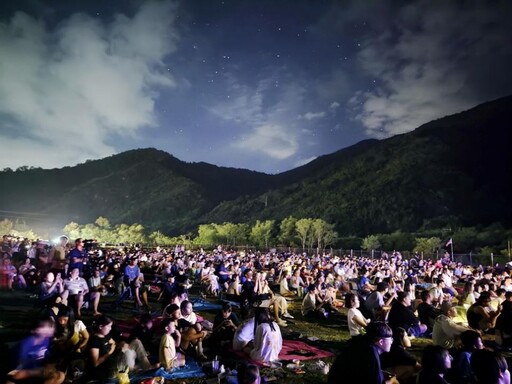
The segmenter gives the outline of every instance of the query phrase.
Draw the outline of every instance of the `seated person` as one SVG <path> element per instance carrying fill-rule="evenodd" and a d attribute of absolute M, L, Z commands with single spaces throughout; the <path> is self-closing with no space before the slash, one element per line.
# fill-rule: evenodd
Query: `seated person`
<path fill-rule="evenodd" d="M 173 368 L 185 366 L 185 356 L 176 350 L 176 345 L 180 346 L 181 338 L 181 334 L 176 329 L 175 323 L 171 318 L 167 318 L 162 321 L 161 325 L 164 330 L 164 333 L 161 338 L 159 349 L 159 360 L 160 364 L 166 371 L 170 372 Z"/>
<path fill-rule="evenodd" d="M 407 331 L 402 328 L 397 328 L 393 333 L 393 343 L 389 352 L 385 352 L 380 356 L 383 369 L 395 375 L 399 383 L 408 383 L 413 377 L 420 370 L 421 366 L 413 355 L 406 350 L 412 346 Z"/>
<path fill-rule="evenodd" d="M 450 302 L 446 301 L 442 305 L 442 314 L 437 317 L 434 324 L 432 335 L 433 344 L 449 349 L 454 347 L 456 338 L 458 338 L 463 332 L 468 330 L 469 328 L 455 323 L 453 319 L 457 314 L 455 307 L 451 306 Z"/>
<path fill-rule="evenodd" d="M 398 292 L 396 301 L 393 304 L 390 311 L 389 310 L 388 321 L 390 326 L 393 330 L 400 327 L 406 329 L 409 334 L 416 337 L 423 335 L 427 331 L 427 326 L 420 323 L 419 319 L 414 314 L 410 308 L 411 302 L 410 296 L 405 292 Z"/>
<path fill-rule="evenodd" d="M 251 364 L 241 363 L 237 368 L 237 384 L 259 384 L 261 379 L 259 369 L 257 365 Z"/>
<path fill-rule="evenodd" d="M 319 299 L 318 294 L 318 290 L 315 284 L 311 283 L 308 287 L 308 291 L 304 298 L 302 302 L 301 311 L 303 316 L 307 317 L 320 318 L 325 318 L 325 311 L 322 306 L 323 306 L 323 302 Z"/>
<path fill-rule="evenodd" d="M 16 383 L 28 383 L 41 382 L 47 384 L 59 384 L 63 382 L 65 378 L 64 373 L 55 369 L 53 365 L 50 365 L 49 354 L 50 345 L 55 332 L 55 325 L 53 320 L 49 317 L 37 319 L 37 325 L 32 329 L 32 334 L 20 343 L 17 367 L 8 373 L 7 384 Z"/>
<path fill-rule="evenodd" d="M 442 312 L 432 304 L 432 296 L 428 290 L 423 290 L 420 295 L 421 299 L 421 303 L 417 306 L 418 317 L 421 323 L 427 325 L 428 332 L 432 332 L 435 320 Z"/>
<path fill-rule="evenodd" d="M 100 276 L 100 269 L 95 269 L 92 276 L 88 279 L 88 285 L 90 293 L 90 299 L 92 306 L 93 312 L 93 316 L 99 316 L 102 314 L 98 310 L 98 308 L 101 296 L 105 290 L 102 280 Z"/>
<path fill-rule="evenodd" d="M 423 351 L 422 360 L 421 364 L 422 368 L 417 378 L 417 384 L 449 384 L 444 377 L 446 373 L 450 370 L 453 360 L 447 349 L 440 346 L 428 345 Z"/>
<path fill-rule="evenodd" d="M 253 344 L 255 327 L 254 323 L 255 323 L 254 317 L 250 317 L 238 326 L 233 337 L 233 350 L 237 351 L 244 350 L 249 354 L 255 344 Z"/>
<path fill-rule="evenodd" d="M 57 349 L 68 358 L 72 355 L 81 354 L 85 349 L 89 340 L 89 333 L 85 325 L 81 320 L 75 319 L 73 310 L 69 307 L 65 306 L 61 306 L 56 318 L 56 329 L 54 342 Z"/>
<path fill-rule="evenodd" d="M 344 377 L 350 373 L 351 382 L 355 383 L 374 384 L 382 384 L 387 383 L 384 373 L 381 368 L 380 355 L 385 352 L 389 352 L 393 341 L 392 337 L 393 335 L 391 328 L 383 322 L 372 322 L 367 327 L 366 335 L 350 339 L 348 348 L 343 352 L 337 356 L 329 372 L 328 381 L 329 384 L 336 384 L 342 382 Z"/>
<path fill-rule="evenodd" d="M 286 321 L 280 317 L 292 318 L 294 317 L 287 312 L 288 304 L 285 297 L 274 294 L 270 287 L 266 278 L 266 272 L 262 272 L 257 274 L 254 289 L 255 295 L 256 293 L 255 305 L 268 308 L 272 306 L 273 310 L 274 318 L 280 327 L 286 327 L 287 325 Z"/>
<path fill-rule="evenodd" d="M 283 296 L 288 297 L 292 297 L 297 295 L 297 292 L 292 291 L 289 287 L 288 282 L 289 277 L 290 279 L 290 275 L 289 271 L 285 270 L 282 275 L 279 284 L 280 288 L 279 289 L 279 293 Z"/>
<path fill-rule="evenodd" d="M 365 318 L 362 314 L 359 309 L 358 309 L 360 305 L 358 296 L 352 292 L 348 292 L 345 297 L 345 307 L 348 308 L 347 321 L 349 332 L 352 337 L 360 335 L 362 330 L 370 323 L 370 320 Z"/>
<path fill-rule="evenodd" d="M 39 299 L 41 303 L 45 306 L 52 306 L 57 298 L 63 293 L 64 289 L 63 280 L 60 274 L 54 275 L 53 272 L 48 272 L 45 276 L 39 287 Z"/>
<path fill-rule="evenodd" d="M 489 292 L 485 291 L 480 294 L 480 295 L 476 302 L 468 308 L 467 313 L 467 318 L 469 326 L 474 329 L 479 330 L 486 331 L 495 327 L 497 319 L 501 312 L 501 304 L 496 311 L 490 306 L 491 300 L 491 296 Z"/>
<path fill-rule="evenodd" d="M 170 313 L 169 317 L 177 322 L 177 328 L 181 335 L 181 339 L 180 348 L 186 352 L 190 346 L 195 347 L 196 356 L 200 359 L 206 359 L 203 350 L 203 339 L 207 336 L 207 332 L 202 330 L 201 324 L 197 323 L 197 317 L 193 310 L 191 301 L 186 300 L 182 302 L 180 307 L 174 304 L 169 305 L 165 313 Z"/>
<path fill-rule="evenodd" d="M 471 357 L 471 368 L 473 372 L 476 384 L 510 384 L 511 380 L 506 359 L 499 352 L 483 349 L 474 352 Z"/>
<path fill-rule="evenodd" d="M 129 346 L 131 350 L 135 351 L 136 355 L 136 361 L 142 370 L 148 370 L 152 368 L 152 366 L 148 359 L 149 352 L 152 348 L 154 331 L 153 333 L 153 320 L 150 314 L 143 314 L 140 318 L 139 322 L 132 330 L 129 337 Z"/>
<path fill-rule="evenodd" d="M 381 282 L 377 284 L 376 290 L 369 295 L 365 301 L 364 306 L 365 310 L 371 315 L 373 320 L 385 320 L 391 303 L 396 296 L 396 292 L 393 290 L 387 299 L 386 296 L 389 290 L 389 284 L 385 282 Z"/>
<path fill-rule="evenodd" d="M 68 303 L 75 311 L 77 318 L 81 318 L 81 310 L 83 305 L 85 301 L 85 297 L 87 294 L 89 289 L 85 279 L 79 276 L 80 272 L 78 268 L 74 268 L 70 271 L 70 275 L 64 282 L 64 290 L 61 296 L 62 296 L 64 303 Z"/>
<path fill-rule="evenodd" d="M 471 368 L 470 362 L 473 352 L 484 348 L 480 333 L 474 330 L 467 330 L 461 333 L 460 338 L 462 344 L 462 348 L 456 352 L 452 370 L 451 382 L 454 384 L 471 382 L 473 375 Z"/>
<path fill-rule="evenodd" d="M 508 348 L 512 347 L 512 291 L 505 292 L 505 301 L 503 301 L 502 306 L 501 314 L 497 319 L 495 328 L 498 332 L 496 334 L 496 342 L 504 347 Z"/>
<path fill-rule="evenodd" d="M 256 330 L 254 336 L 254 348 L 251 350 L 250 355 L 251 359 L 268 363 L 272 361 L 278 360 L 278 356 L 282 348 L 282 337 L 280 329 L 276 322 L 272 321 L 266 308 L 256 308 L 255 317 Z"/>
<path fill-rule="evenodd" d="M 210 340 L 211 344 L 223 346 L 226 345 L 231 345 L 233 337 L 240 322 L 236 314 L 233 312 L 231 304 L 227 302 L 223 303 L 221 312 L 216 315 L 214 319 L 212 333 Z"/>

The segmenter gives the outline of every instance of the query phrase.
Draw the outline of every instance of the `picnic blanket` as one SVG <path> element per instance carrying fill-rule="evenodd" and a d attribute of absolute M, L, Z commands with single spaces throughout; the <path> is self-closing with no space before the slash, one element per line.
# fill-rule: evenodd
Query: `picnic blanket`
<path fill-rule="evenodd" d="M 332 352 L 325 350 L 319 348 L 311 345 L 299 340 L 283 340 L 283 346 L 281 351 L 279 355 L 279 360 L 305 360 L 320 359 L 335 356 Z"/>
<path fill-rule="evenodd" d="M 130 383 L 138 383 L 143 380 L 148 378 L 157 377 L 163 377 L 167 380 L 180 379 L 198 377 L 204 377 L 205 375 L 201 367 L 192 357 L 188 356 L 186 358 L 186 365 L 183 367 L 174 369 L 169 374 L 165 369 L 161 368 L 156 369 L 142 372 L 130 376 Z"/>
<path fill-rule="evenodd" d="M 285 339 L 279 356 L 279 360 L 309 360 L 320 359 L 334 356 L 334 353 L 324 350 L 300 340 L 289 340 Z M 243 351 L 233 351 L 234 354 L 244 360 L 248 360 L 257 365 L 263 366 L 262 362 L 250 360 L 249 355 Z"/>
<path fill-rule="evenodd" d="M 221 310 L 222 308 L 222 304 L 213 303 L 208 301 L 201 298 L 193 298 L 189 300 L 192 302 L 193 306 L 194 312 L 204 311 L 215 310 Z"/>

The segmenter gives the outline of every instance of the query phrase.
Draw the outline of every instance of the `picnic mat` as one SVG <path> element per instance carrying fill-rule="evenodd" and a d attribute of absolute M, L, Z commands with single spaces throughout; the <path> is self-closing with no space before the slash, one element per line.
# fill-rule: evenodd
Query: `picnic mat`
<path fill-rule="evenodd" d="M 193 298 L 189 300 L 192 302 L 194 312 L 204 311 L 215 310 L 221 310 L 222 308 L 222 304 L 213 303 L 208 301 L 201 298 Z"/>
<path fill-rule="evenodd" d="M 281 351 L 279 355 L 279 360 L 305 360 L 320 359 L 335 356 L 332 352 L 320 349 L 320 348 L 311 345 L 299 340 L 283 340 L 283 346 Z"/>
<path fill-rule="evenodd" d="M 285 339 L 280 353 L 278 357 L 281 360 L 309 360 L 320 359 L 335 356 L 332 352 L 320 349 L 321 348 L 316 347 L 299 340 L 287 340 Z M 249 355 L 242 351 L 232 351 L 232 353 L 244 360 L 250 360 Z M 256 361 L 250 361 L 256 365 L 263 366 L 262 362 Z"/>
<path fill-rule="evenodd" d="M 206 375 L 203 371 L 201 366 L 191 357 L 187 355 L 185 366 L 180 368 L 174 368 L 170 373 L 166 371 L 162 368 L 155 369 L 135 374 L 130 376 L 130 383 L 138 383 L 143 380 L 154 377 L 163 377 L 167 380 L 180 379 L 198 377 L 203 377 Z"/>

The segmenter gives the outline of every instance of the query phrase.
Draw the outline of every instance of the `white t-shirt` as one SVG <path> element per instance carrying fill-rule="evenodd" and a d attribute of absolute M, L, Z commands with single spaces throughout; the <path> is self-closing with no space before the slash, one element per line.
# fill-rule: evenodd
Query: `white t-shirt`
<path fill-rule="evenodd" d="M 348 311 L 347 316 L 348 326 L 349 332 L 351 336 L 355 336 L 359 335 L 361 331 L 364 327 L 354 322 L 354 317 L 358 316 L 363 319 L 364 319 L 364 317 L 358 308 L 350 308 Z"/>
<path fill-rule="evenodd" d="M 254 317 L 242 323 L 237 329 L 233 338 L 233 348 L 235 351 L 242 350 L 248 343 L 254 339 Z"/>
<path fill-rule="evenodd" d="M 254 347 L 250 354 L 251 359 L 261 361 L 269 362 L 277 360 L 283 344 L 281 332 L 277 323 L 273 322 L 274 331 L 269 323 L 265 323 L 258 325 L 254 339 Z"/>

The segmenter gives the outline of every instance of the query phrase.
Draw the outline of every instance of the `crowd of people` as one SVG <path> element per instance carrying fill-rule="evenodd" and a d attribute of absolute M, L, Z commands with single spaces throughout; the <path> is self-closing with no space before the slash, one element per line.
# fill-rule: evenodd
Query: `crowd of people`
<path fill-rule="evenodd" d="M 365 383 L 382 383 L 396 380 L 401 383 L 463 383 L 470 379 L 480 383 L 504 383 L 507 369 L 499 352 L 481 353 L 484 337 L 495 341 L 496 350 L 512 347 L 512 279 L 508 266 L 476 267 L 453 262 L 449 256 L 439 260 L 403 259 L 399 252 L 384 254 L 379 259 L 323 254 L 284 253 L 249 251 L 239 252 L 219 247 L 211 251 L 155 248 L 149 249 L 88 247 L 89 243 L 77 238 L 72 244 L 64 235 L 53 247 L 42 242 L 3 236 L 0 287 L 6 290 L 25 290 L 36 293 L 44 316 L 34 325 L 32 335 L 22 342 L 16 368 L 9 375 L 10 382 L 21 382 L 35 376 L 48 383 L 59 383 L 75 372 L 83 372 L 84 379 L 105 380 L 124 373 L 161 367 L 170 371 L 184 365 L 189 355 L 199 360 L 209 359 L 205 346 L 226 347 L 247 355 L 251 359 L 268 365 L 277 360 L 283 341 L 281 331 L 294 316 L 288 310 L 290 299 L 301 303 L 300 313 L 307 322 L 333 317 L 342 319 L 341 312 L 345 313 L 351 338 L 350 358 L 341 354 L 333 367 L 331 376 L 348 368 Z M 118 331 L 115 320 L 101 312 L 101 299 L 112 295 L 115 305 L 130 297 L 139 316 L 138 323 L 127 334 Z M 189 288 L 198 287 L 200 296 L 224 299 L 223 307 L 210 325 L 195 314 Z M 408 351 L 412 338 L 432 338 L 432 346 L 425 349 L 420 362 Z M 489 370 L 489 360 L 499 366 L 494 375 L 502 381 L 484 380 L 480 374 Z M 151 307 L 148 292 L 153 289 L 158 293 L 159 311 Z M 26 345 L 40 350 L 36 353 L 28 353 Z M 360 365 L 361 361 L 370 361 L 369 365 Z"/>

